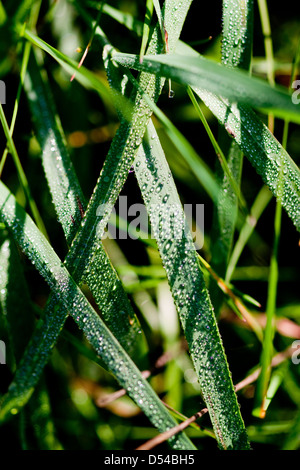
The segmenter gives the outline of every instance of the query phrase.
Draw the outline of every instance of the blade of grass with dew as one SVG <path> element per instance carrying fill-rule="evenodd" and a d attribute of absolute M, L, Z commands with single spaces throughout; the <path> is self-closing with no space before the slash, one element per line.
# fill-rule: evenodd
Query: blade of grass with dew
<path fill-rule="evenodd" d="M 298 231 L 300 231 L 300 170 L 290 156 L 269 130 L 252 110 L 248 106 L 231 104 L 226 100 L 204 90 L 192 86 L 193 91 L 197 94 L 216 117 L 220 123 L 230 129 L 231 135 L 243 151 L 245 155 L 274 195 L 276 196 L 277 192 L 278 181 L 280 177 L 280 166 L 282 161 L 284 183 L 283 187 L 282 204 Z M 180 53 L 191 54 L 199 54 L 181 42 L 180 45 Z"/>
<path fill-rule="evenodd" d="M 147 415 L 153 424 L 162 432 L 171 426 L 176 424 L 151 387 L 143 378 L 139 370 L 93 309 L 56 254 L 45 238 L 37 228 L 31 219 L 17 202 L 6 186 L 0 181 L 0 197 L 1 219 L 10 231 L 16 242 L 35 266 L 39 272 L 45 279 L 56 297 L 61 300 L 89 341 L 122 387 L 126 389 L 129 395 Z M 185 435 L 181 434 L 169 441 L 174 448 L 181 449 L 196 449 Z M 7 411 L 5 405 L 5 396 L 1 402 L 0 417 L 2 421 Z M 13 411 L 14 415 L 18 410 L 18 390 L 14 390 L 16 398 L 16 407 Z"/>
<path fill-rule="evenodd" d="M 139 91 L 148 105 L 153 111 L 153 112 L 163 125 L 166 133 L 170 139 L 187 163 L 207 193 L 213 201 L 216 201 L 218 196 L 219 186 L 211 170 L 200 157 L 189 142 L 184 136 L 151 99 L 135 79 L 130 72 L 127 72 L 127 76 L 132 83 Z"/>
<path fill-rule="evenodd" d="M 105 226 L 108 220 L 113 206 L 125 181 L 132 163 L 136 150 L 140 144 L 151 110 L 147 109 L 140 96 L 137 96 L 135 111 L 131 123 L 123 121 L 114 139 L 98 183 L 96 187 L 80 228 L 66 260 L 66 266 L 71 267 L 72 276 L 88 275 L 86 271 L 90 270 L 90 276 L 94 275 L 93 267 L 91 262 L 100 245 Z M 179 35 L 190 5 L 191 1 L 182 2 L 181 8 L 176 10 L 176 2 L 168 0 L 165 7 L 165 22 L 169 29 L 171 41 L 170 45 L 173 49 Z M 39 335 L 35 335 L 37 344 L 31 344 L 35 351 L 38 347 L 38 338 L 44 335 L 47 339 L 49 350 L 53 347 L 64 323 L 65 313 L 56 309 L 56 320 L 54 324 L 46 318 L 38 324 Z M 164 79 L 158 80 L 147 74 L 141 74 L 141 83 L 158 98 Z M 150 44 L 150 51 L 159 52 L 164 48 L 158 26 L 154 31 Z M 31 375 L 28 378 L 28 394 L 22 397 L 22 403 L 27 400 L 32 392 L 32 387 L 35 383 L 35 377 Z M 37 359 L 43 368 L 46 360 L 41 354 Z M 83 66 L 76 73 L 76 79 L 82 74 Z M 55 308 L 57 301 L 53 298 L 53 304 L 51 308 Z M 28 38 L 35 37 L 32 33 L 28 33 Z M 73 67 L 73 72 L 77 69 L 77 65 Z M 35 40 L 40 46 L 40 39 Z M 174 11 L 176 11 L 176 18 L 174 19 Z M 81 253 L 79 258 L 76 254 Z"/>
<path fill-rule="evenodd" d="M 226 152 L 229 173 L 224 171 L 223 165 L 220 159 L 221 168 L 217 165 L 216 173 L 219 178 L 221 188 L 219 194 L 218 203 L 214 206 L 213 221 L 213 228 L 211 236 L 212 255 L 212 266 L 220 276 L 225 277 L 228 261 L 232 247 L 238 212 L 238 202 L 241 209 L 241 204 L 239 200 L 243 159 L 243 153 L 235 141 L 227 133 L 223 126 L 219 125 L 219 139 L 220 145 Z M 232 68 L 242 68 L 249 71 L 251 61 L 253 18 L 253 0 L 247 0 L 243 2 L 236 0 L 223 0 L 222 58 L 222 64 Z M 210 289 L 211 297 L 217 316 L 222 303 L 223 296 L 213 280 Z M 243 199 L 246 217 L 248 212 L 246 204 Z"/>
<path fill-rule="evenodd" d="M 85 206 L 84 198 L 66 148 L 59 120 L 56 114 L 48 89 L 46 94 L 45 86 L 33 56 L 30 65 L 30 73 L 27 77 L 25 86 L 32 112 L 37 122 L 37 136 L 43 150 L 42 159 L 46 175 L 58 217 L 62 225 L 67 241 L 71 242 L 80 224 L 82 214 L 78 202 L 82 205 L 82 211 Z M 129 354 L 134 354 L 138 348 L 145 351 L 144 340 L 140 332 L 140 325 L 120 281 L 101 244 L 94 256 L 94 269 L 86 279 L 91 288 L 93 295 L 103 314 L 104 319 L 122 344 L 126 347 Z M 19 387 L 19 383 L 26 383 L 26 387 L 22 387 L 22 398 L 20 391 L 19 401 L 25 404 L 32 392 L 46 363 L 67 318 L 68 312 L 62 305 L 58 306 L 56 298 L 52 295 L 49 300 L 43 317 L 39 322 L 12 384 L 12 388 Z M 83 281 L 83 273 L 77 271 L 73 276 L 78 283 Z M 35 99 L 37 92 L 40 99 Z M 9 401 L 9 394 L 7 400 L 7 408 Z"/>
<path fill-rule="evenodd" d="M 292 102 L 290 94 L 286 92 L 286 89 L 280 86 L 272 87 L 262 79 L 254 77 L 250 77 L 249 74 L 241 70 L 232 69 L 204 57 L 200 55 L 196 56 L 176 54 L 172 54 L 146 55 L 142 63 L 140 63 L 137 55 L 125 53 L 116 53 L 112 56 L 116 62 L 126 67 L 154 74 L 159 77 L 165 77 L 192 87 L 202 88 L 232 101 L 250 105 L 250 106 L 267 111 L 271 111 L 276 117 L 289 119 L 291 122 L 300 123 L 300 113 Z"/>
<path fill-rule="evenodd" d="M 203 89 L 192 87 L 195 92 L 223 125 L 230 134 L 239 145 L 249 160 L 263 180 L 276 196 L 279 176 L 280 161 L 283 160 L 284 172 L 284 191 L 282 199 L 282 204 L 298 230 L 300 230 L 300 173 L 299 169 L 295 163 L 269 130 L 249 107 L 241 104 L 238 106 L 230 103 L 226 100 L 215 95 Z M 123 65 L 146 68 L 146 56 L 142 65 L 137 63 L 137 60 L 133 58 L 129 63 L 122 54 L 114 54 L 113 60 L 118 59 Z M 189 47 L 181 43 L 181 54 L 186 50 L 186 55 L 183 59 L 188 55 Z M 174 59 L 174 55 L 166 56 Z M 225 69 L 225 70 L 233 73 L 230 69 Z M 288 93 L 285 98 L 288 99 Z M 195 55 L 194 51 L 191 53 Z"/>
<path fill-rule="evenodd" d="M 175 303 L 178 311 L 201 387 L 201 392 L 209 410 L 212 422 L 220 447 L 227 449 L 249 448 L 246 433 L 237 402 L 229 372 L 226 358 L 208 294 L 204 282 L 197 255 L 184 215 L 177 191 L 154 127 L 150 121 L 143 149 L 139 149 L 134 165 L 137 178 L 149 215 L 153 231 L 167 275 Z"/>

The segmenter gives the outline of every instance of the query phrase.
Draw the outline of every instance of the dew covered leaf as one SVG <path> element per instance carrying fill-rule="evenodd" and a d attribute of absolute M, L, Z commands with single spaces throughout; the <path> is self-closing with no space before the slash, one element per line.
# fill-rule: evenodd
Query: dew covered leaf
<path fill-rule="evenodd" d="M 145 413 L 154 425 L 162 432 L 176 423 L 148 383 L 142 376 L 139 370 L 91 306 L 62 263 L 50 245 L 5 185 L 1 181 L 0 186 L 0 198 L 1 220 L 10 230 L 14 239 L 49 285 L 55 297 L 62 302 L 86 337 L 108 368 L 116 378 L 121 386 L 125 388 L 130 396 Z M 183 433 L 169 439 L 171 446 L 178 449 L 194 449 L 193 445 Z M 6 419 L 10 415 L 11 407 L 11 398 L 7 409 L 6 395 L 1 399 L 0 420 Z M 10 387 L 10 392 L 14 397 L 14 415 L 18 410 L 20 405 L 18 399 L 22 386 L 21 382 L 18 387 L 14 385 Z"/>
<path fill-rule="evenodd" d="M 273 112 L 274 116 L 288 119 L 293 122 L 300 123 L 300 114 L 299 110 L 292 101 L 291 97 L 283 87 L 277 86 L 273 88 L 262 79 L 251 77 L 245 72 L 241 70 L 234 70 L 204 57 L 199 54 L 196 56 L 177 54 L 146 55 L 141 64 L 136 55 L 124 53 L 114 53 L 113 58 L 118 64 L 138 70 L 142 70 L 146 72 L 155 74 L 155 76 L 170 78 L 180 83 L 187 84 L 191 86 L 204 89 L 230 100 L 249 105 L 253 107 Z"/>

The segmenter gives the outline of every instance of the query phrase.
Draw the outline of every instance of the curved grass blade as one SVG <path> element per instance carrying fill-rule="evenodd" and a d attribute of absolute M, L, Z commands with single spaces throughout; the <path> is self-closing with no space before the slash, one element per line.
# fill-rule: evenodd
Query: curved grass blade
<path fill-rule="evenodd" d="M 261 79 L 250 77 L 247 73 L 240 70 L 235 70 L 198 55 L 197 57 L 193 56 L 175 54 L 145 55 L 142 65 L 138 60 L 138 56 L 132 54 L 122 53 L 115 53 L 113 56 L 114 61 L 126 67 L 144 71 L 155 75 L 161 77 L 171 78 L 175 81 L 195 87 L 204 89 L 230 100 L 250 105 L 257 108 L 270 111 L 277 117 L 288 119 L 293 122 L 300 123 L 300 113 L 297 108 L 292 102 L 291 97 L 284 88 L 278 86 L 274 88 Z"/>
<path fill-rule="evenodd" d="M 150 218 L 151 223 L 176 306 L 178 311 L 201 387 L 201 391 L 210 413 L 211 418 L 220 447 L 227 449 L 238 449 L 249 448 L 246 432 L 244 427 L 227 364 L 226 358 L 197 255 L 184 215 L 177 191 L 154 127 L 151 121 L 148 126 L 146 137 L 143 147 L 139 149 L 134 165 L 135 171 Z"/>
<path fill-rule="evenodd" d="M 32 220 L 24 211 L 4 184 L 0 181 L 0 199 L 1 219 L 10 230 L 15 240 L 45 279 L 56 297 L 61 300 L 87 338 L 104 362 L 109 370 L 113 373 L 122 387 L 126 389 L 129 395 L 145 413 L 156 427 L 162 432 L 168 428 L 176 424 L 153 390 L 124 350 L 110 332 L 91 306 L 45 238 L 34 224 Z M 193 445 L 186 436 L 182 434 L 171 440 L 169 444 L 178 449 L 194 449 Z M 5 396 L 1 403 L 0 418 L 2 421 L 7 412 Z M 18 412 L 18 390 L 14 390 L 16 401 L 16 408 L 13 413 Z"/>

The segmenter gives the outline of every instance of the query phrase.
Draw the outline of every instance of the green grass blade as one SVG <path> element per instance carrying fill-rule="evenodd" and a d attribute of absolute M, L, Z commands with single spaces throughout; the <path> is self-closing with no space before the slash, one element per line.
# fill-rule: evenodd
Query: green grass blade
<path fill-rule="evenodd" d="M 244 200 L 242 206 L 239 199 L 243 158 L 243 154 L 234 140 L 230 137 L 222 126 L 219 126 L 219 140 L 220 144 L 226 151 L 228 171 L 224 172 L 224 165 L 220 161 L 223 171 L 223 173 L 217 165 L 217 173 L 219 176 L 221 187 L 217 204 L 214 208 L 213 221 L 213 227 L 211 240 L 212 252 L 212 264 L 217 273 L 221 276 L 225 277 L 228 260 L 231 252 L 238 213 L 238 201 L 240 207 L 246 207 Z M 223 7 L 222 55 L 222 64 L 232 68 L 242 68 L 249 71 L 251 58 L 252 44 L 253 10 L 253 0 L 248 0 L 242 3 L 237 0 L 223 0 Z M 218 314 L 222 301 L 223 297 L 219 290 L 213 281 L 210 290 L 215 311 Z M 246 208 L 246 220 L 248 211 Z"/>
<path fill-rule="evenodd" d="M 84 86 L 89 89 L 94 89 L 106 103 L 111 104 L 111 97 L 108 89 L 106 85 L 92 72 L 88 70 L 82 65 L 78 70 L 78 63 L 48 44 L 32 32 L 27 29 L 23 32 L 19 27 L 18 32 L 26 38 L 30 42 L 46 52 L 58 62 L 70 75 L 70 77 L 76 74 L 76 80 Z"/>
<path fill-rule="evenodd" d="M 199 96 L 235 140 L 270 190 L 276 195 L 279 175 L 280 162 L 282 162 L 284 168 L 283 172 L 284 182 L 282 204 L 296 227 L 300 232 L 300 172 L 297 166 L 273 135 L 251 109 L 244 105 L 239 105 L 231 104 L 226 100 L 219 97 L 202 89 L 192 87 L 194 92 Z M 180 47 L 181 54 L 198 54 L 181 42 Z"/>
<path fill-rule="evenodd" d="M 135 171 L 148 212 L 154 233 L 181 321 L 199 380 L 203 397 L 210 412 L 211 418 L 220 447 L 225 448 L 248 448 L 247 438 L 231 380 L 225 355 L 197 256 L 184 216 L 181 204 L 172 178 L 154 127 L 150 121 L 143 149 L 139 150 L 134 166 Z"/>
<path fill-rule="evenodd" d="M 161 432 L 176 424 L 146 380 L 144 380 L 140 372 L 124 350 L 110 332 L 88 302 L 52 248 L 30 218 L 17 202 L 5 185 L 1 181 L 0 186 L 0 197 L 1 219 L 11 231 L 15 240 L 45 279 L 53 292 L 63 303 L 87 338 L 90 343 L 95 349 L 111 372 L 115 375 L 120 385 L 125 388 L 132 398 Z M 170 444 L 179 449 L 194 449 L 193 445 L 184 434 L 181 434 L 170 440 Z M 6 411 L 5 396 L 0 411 L 1 420 L 5 417 Z M 18 390 L 14 390 L 16 401 L 16 408 L 13 412 L 17 412 Z"/>
<path fill-rule="evenodd" d="M 219 190 L 219 186 L 212 172 L 205 162 L 200 157 L 189 142 L 184 136 L 151 99 L 142 89 L 139 84 L 134 78 L 131 73 L 127 73 L 129 79 L 139 91 L 148 105 L 153 111 L 155 115 L 163 125 L 166 133 L 172 142 L 180 153 L 208 194 L 213 201 L 217 200 Z"/>
<path fill-rule="evenodd" d="M 0 276 L 0 299 L 1 309 L 5 316 L 5 320 L 9 331 L 9 337 L 12 343 L 7 346 L 17 365 L 18 365 L 34 328 L 35 319 L 33 314 L 33 310 L 19 254 L 13 240 L 7 238 L 2 245 L 0 251 L 0 263 L 1 267 Z M 47 448 L 47 443 L 49 444 L 48 448 L 62 448 L 55 437 L 54 426 L 51 417 L 49 399 L 44 380 L 37 388 L 30 401 L 29 408 L 23 411 L 24 415 L 22 417 L 24 421 L 28 421 L 28 426 L 32 426 L 35 431 L 39 429 L 40 431 L 37 436 L 42 448 Z M 30 408 L 29 416 L 26 415 Z"/>
<path fill-rule="evenodd" d="M 288 119 L 293 122 L 300 123 L 300 114 L 297 108 L 292 102 L 291 97 L 282 86 L 272 87 L 264 81 L 258 78 L 251 77 L 245 72 L 241 70 L 235 70 L 198 55 L 197 57 L 193 56 L 174 54 L 146 55 L 141 65 L 138 59 L 138 56 L 124 53 L 115 53 L 113 59 L 121 65 L 154 74 L 159 77 L 164 77 L 173 79 L 174 81 L 210 91 L 233 101 L 247 104 L 260 109 L 271 111 L 275 116 Z"/>
<path fill-rule="evenodd" d="M 68 153 L 65 138 L 63 134 L 61 123 L 55 109 L 54 103 L 49 88 L 49 84 L 44 70 L 40 71 L 36 61 L 36 57 L 32 54 L 30 60 L 28 72 L 25 79 L 25 89 L 33 118 L 37 138 L 41 148 L 41 153 L 42 161 L 45 173 L 58 219 L 63 229 L 68 244 L 70 245 L 78 229 L 82 218 L 80 209 L 85 210 L 84 197 Z"/>

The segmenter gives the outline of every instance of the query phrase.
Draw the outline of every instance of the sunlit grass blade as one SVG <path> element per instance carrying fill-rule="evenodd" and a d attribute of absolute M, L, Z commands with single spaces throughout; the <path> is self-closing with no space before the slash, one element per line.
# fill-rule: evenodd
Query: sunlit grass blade
<path fill-rule="evenodd" d="M 151 99 L 149 95 L 141 88 L 139 84 L 134 78 L 131 73 L 128 73 L 128 78 L 139 91 L 148 105 L 153 111 L 155 115 L 163 125 L 166 133 L 172 142 L 181 154 L 184 159 L 188 164 L 203 187 L 212 200 L 216 201 L 218 196 L 219 186 L 212 172 L 204 161 L 200 157 L 189 142 L 184 136 Z"/>
<path fill-rule="evenodd" d="M 92 269 L 90 265 L 92 259 L 91 254 L 95 251 L 100 239 L 104 234 L 104 230 L 120 191 L 126 179 L 137 150 L 140 145 L 151 113 L 151 109 L 139 94 L 134 91 L 133 96 L 135 106 L 131 122 L 123 120 L 112 143 L 98 182 L 91 199 L 80 229 L 73 243 L 84 255 L 79 259 L 74 259 L 73 252 L 68 257 L 68 262 L 78 270 L 79 264 L 84 271 Z M 165 9 L 165 23 L 170 25 L 171 35 L 171 43 L 173 48 L 178 37 L 191 1 L 182 2 L 181 7 L 177 11 L 177 23 L 173 19 L 173 2 L 170 0 L 169 7 Z M 158 99 L 164 80 L 158 79 L 148 74 L 141 74 L 139 81 L 141 87 L 146 89 L 154 99 Z M 161 51 L 163 46 L 159 29 L 156 27 L 149 45 L 150 51 Z M 172 32 L 173 22 L 175 26 Z M 109 54 L 107 47 L 105 51 Z"/>
<path fill-rule="evenodd" d="M 26 86 L 28 97 L 33 115 L 36 121 L 37 136 L 42 149 L 42 160 L 46 176 L 58 218 L 61 224 L 68 242 L 70 245 L 79 227 L 87 206 L 69 155 L 59 119 L 55 113 L 54 103 L 52 102 L 49 87 L 45 77 L 43 81 L 34 58 L 32 58 Z M 127 351 L 131 354 L 136 353 L 136 347 L 142 343 L 142 337 L 140 333 L 140 325 L 119 280 L 101 243 L 94 254 L 93 263 L 93 271 L 84 275 L 78 273 L 74 274 L 78 283 L 86 282 L 90 288 L 95 300 L 99 307 L 105 320 L 120 342 L 127 346 Z M 38 90 L 39 100 L 34 99 Z M 81 256 L 80 250 L 76 255 Z M 39 119 L 43 116 L 42 123 Z M 120 312 L 124 312 L 121 317 Z"/>
<path fill-rule="evenodd" d="M 243 422 L 239 410 L 220 337 L 193 242 L 187 227 L 180 201 L 169 168 L 152 122 L 150 121 L 145 139 L 137 154 L 134 164 L 135 172 L 150 219 L 153 230 L 168 278 L 172 293 L 181 321 L 201 386 L 201 391 L 210 411 L 211 418 L 220 447 L 225 448 L 248 448 L 249 446 Z M 114 70 L 111 64 L 107 64 L 110 84 L 119 92 L 120 86 L 118 69 Z M 158 114 L 159 110 L 151 101 L 147 94 L 142 91 L 134 79 L 133 81 L 148 105 Z M 214 375 L 213 368 L 209 361 L 213 361 L 219 372 L 219 376 L 226 385 L 221 387 Z M 221 418 L 222 414 L 228 416 L 228 426 Z M 223 408 L 224 403 L 228 403 L 228 409 Z"/>
<path fill-rule="evenodd" d="M 234 393 L 225 355 L 197 256 L 185 219 L 182 207 L 171 175 L 153 125 L 150 122 L 147 133 L 147 138 L 134 163 L 135 171 L 148 212 L 154 233 L 181 321 L 201 387 L 201 392 L 209 410 L 212 422 L 220 447 L 225 448 L 248 448 L 247 437 Z M 226 421 L 220 416 L 227 416 Z M 217 376 L 213 371 L 218 370 Z"/>
<path fill-rule="evenodd" d="M 1 181 L 0 186 L 0 197 L 1 219 L 11 231 L 15 240 L 48 283 L 55 296 L 61 300 L 89 341 L 109 369 L 115 376 L 122 387 L 126 389 L 128 393 L 149 418 L 152 422 L 161 432 L 168 427 L 176 424 L 153 390 L 124 350 L 113 336 L 93 309 L 56 254 L 45 238 L 37 228 L 31 219 L 20 206 L 5 185 Z M 178 449 L 194 449 L 193 445 L 183 433 L 169 442 Z M 2 421 L 7 412 L 5 396 L 1 404 L 0 416 Z M 13 413 L 18 412 L 18 390 L 14 390 L 16 404 Z"/>
<path fill-rule="evenodd" d="M 273 88 L 264 81 L 258 78 L 250 77 L 247 73 L 240 70 L 234 70 L 223 65 L 217 63 L 202 56 L 192 56 L 175 54 L 145 55 L 142 65 L 139 61 L 136 55 L 124 53 L 115 53 L 113 58 L 118 63 L 124 66 L 172 79 L 181 83 L 204 89 L 233 101 L 249 105 L 267 111 L 271 111 L 276 116 L 282 118 L 286 118 L 293 122 L 300 123 L 300 113 L 297 108 L 293 103 L 290 96 L 283 87 L 278 86 Z"/>

